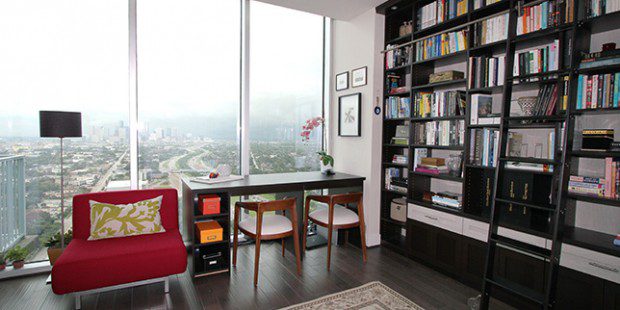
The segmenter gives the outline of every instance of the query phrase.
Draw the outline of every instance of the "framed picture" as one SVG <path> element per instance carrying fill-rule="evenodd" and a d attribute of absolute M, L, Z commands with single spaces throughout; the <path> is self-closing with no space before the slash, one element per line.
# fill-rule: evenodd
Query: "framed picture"
<path fill-rule="evenodd" d="M 358 87 L 363 86 L 367 84 L 367 66 L 352 70 L 352 87 Z"/>
<path fill-rule="evenodd" d="M 361 136 L 361 93 L 356 93 L 339 97 L 338 109 L 338 135 L 345 137 L 357 137 Z"/>
<path fill-rule="evenodd" d="M 349 77 L 349 73 L 348 71 L 336 75 L 336 91 L 338 91 L 345 90 L 349 88 L 348 83 Z"/>

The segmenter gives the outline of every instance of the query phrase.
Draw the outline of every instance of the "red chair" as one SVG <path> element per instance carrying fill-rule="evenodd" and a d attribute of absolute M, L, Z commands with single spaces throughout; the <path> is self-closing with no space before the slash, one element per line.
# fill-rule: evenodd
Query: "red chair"
<path fill-rule="evenodd" d="M 164 281 L 165 293 L 169 291 L 168 276 L 183 273 L 187 266 L 187 253 L 178 226 L 178 198 L 176 189 L 154 189 L 127 191 L 105 192 L 78 195 L 73 198 L 73 239 L 53 266 L 52 271 L 52 288 L 54 293 L 59 294 L 74 293 L 77 310 L 81 307 L 81 295 Z M 89 200 L 118 204 L 126 204 L 156 197 L 163 195 L 162 206 L 160 210 L 161 219 L 165 232 L 145 235 L 97 240 L 87 240 L 90 234 L 90 213 Z"/>

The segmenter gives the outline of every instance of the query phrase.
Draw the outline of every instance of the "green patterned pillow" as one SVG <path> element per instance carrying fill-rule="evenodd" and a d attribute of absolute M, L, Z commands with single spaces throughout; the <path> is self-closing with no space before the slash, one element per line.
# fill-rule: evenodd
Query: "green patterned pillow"
<path fill-rule="evenodd" d="M 157 233 L 166 232 L 162 225 L 159 211 L 161 207 L 163 196 L 128 204 L 121 204 L 117 205 L 90 200 L 90 217 L 91 223 L 89 240 L 94 240 Z"/>

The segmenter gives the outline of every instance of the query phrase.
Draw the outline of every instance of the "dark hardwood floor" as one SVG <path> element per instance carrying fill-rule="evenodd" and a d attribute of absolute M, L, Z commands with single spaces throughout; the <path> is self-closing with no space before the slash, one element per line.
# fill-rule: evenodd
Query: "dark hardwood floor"
<path fill-rule="evenodd" d="M 368 249 L 368 264 L 363 264 L 360 250 L 352 245 L 334 247 L 332 253 L 332 271 L 326 271 L 326 251 L 325 247 L 306 251 L 301 277 L 296 274 L 294 257 L 287 252 L 287 256 L 282 258 L 280 244 L 276 242 L 264 242 L 261 247 L 261 258 L 258 288 L 253 287 L 253 269 L 254 245 L 242 246 L 239 250 L 238 265 L 231 273 L 196 279 L 192 279 L 187 272 L 171 278 L 169 295 L 164 295 L 162 283 L 89 295 L 82 297 L 82 309 L 274 309 L 314 299 L 329 294 L 356 287 L 371 281 L 380 281 L 426 309 L 467 309 L 467 298 L 477 295 L 477 291 L 435 271 L 387 249 L 379 247 Z M 51 287 L 44 283 L 48 275 L 37 275 L 29 277 L 0 281 L 0 309 L 72 309 L 74 300 L 70 295 L 59 296 L 52 293 Z M 492 309 L 507 308 L 504 304 L 494 303 Z"/>

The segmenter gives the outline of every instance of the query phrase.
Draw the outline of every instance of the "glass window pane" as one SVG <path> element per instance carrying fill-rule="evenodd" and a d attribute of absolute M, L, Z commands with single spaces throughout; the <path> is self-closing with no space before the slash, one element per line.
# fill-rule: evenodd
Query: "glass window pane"
<path fill-rule="evenodd" d="M 205 175 L 219 165 L 228 164 L 236 175 L 240 170 L 240 144 L 237 131 L 240 109 L 240 1 L 170 0 L 138 1 L 137 11 L 138 65 L 138 111 L 140 127 L 139 140 L 139 173 L 141 188 L 173 187 L 181 190 L 181 177 Z"/>
<path fill-rule="evenodd" d="M 323 38 L 323 18 L 317 15 L 271 5 L 252 0 L 250 14 L 250 153 L 250 173 L 255 174 L 319 170 L 319 162 L 316 153 L 322 148 L 323 126 L 312 131 L 308 141 L 302 141 L 302 127 L 307 120 L 322 115 Z"/>
<path fill-rule="evenodd" d="M 39 138 L 39 110 L 81 111 L 83 138 L 68 138 L 64 142 L 66 229 L 71 229 L 71 198 L 76 194 L 97 191 L 129 183 L 128 112 L 128 4 L 122 0 L 28 0 L 0 2 L 0 90 L 0 157 L 11 156 L 0 160 L 0 175 L 12 169 L 13 177 L 0 180 L 1 191 L 12 187 L 9 204 L 0 203 L 0 226 L 3 232 L 11 225 L 25 223 L 25 229 L 16 228 L 12 230 L 13 238 L 0 238 L 0 252 L 17 243 L 29 250 L 27 262 L 47 260 L 44 242 L 60 229 L 60 175 L 59 138 Z M 23 177 L 15 170 L 23 169 Z M 24 192 L 19 191 L 20 186 L 26 187 Z"/>

